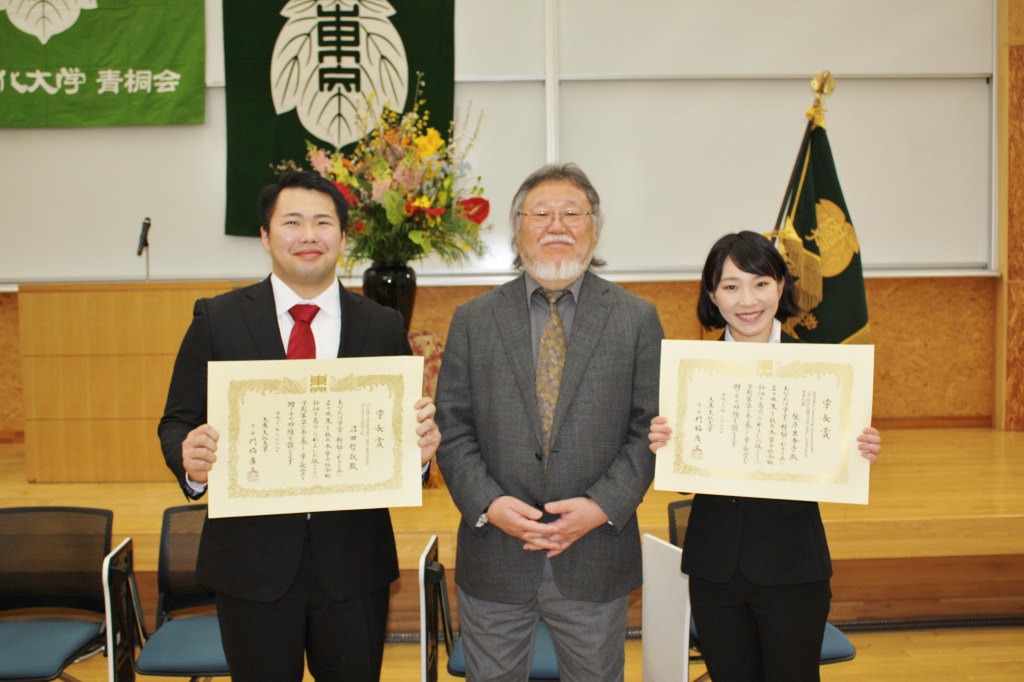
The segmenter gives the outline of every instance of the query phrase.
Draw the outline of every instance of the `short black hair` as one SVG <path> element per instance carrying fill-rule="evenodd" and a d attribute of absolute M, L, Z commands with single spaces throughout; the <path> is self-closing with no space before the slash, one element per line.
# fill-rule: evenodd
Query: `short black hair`
<path fill-rule="evenodd" d="M 261 228 L 269 232 L 270 220 L 276 207 L 276 202 L 281 191 L 290 188 L 298 188 L 316 191 L 329 195 L 333 201 L 338 215 L 342 234 L 347 227 L 348 205 L 343 195 L 334 183 L 316 173 L 301 171 L 287 171 L 281 175 L 276 183 L 267 185 L 261 190 L 258 200 L 258 211 Z"/>
<path fill-rule="evenodd" d="M 730 259 L 742 271 L 759 276 L 767 276 L 777 281 L 784 281 L 784 286 L 775 317 L 783 322 L 802 313 L 798 303 L 794 280 L 783 258 L 771 241 L 756 232 L 744 231 L 734 234 L 728 234 L 719 239 L 710 250 L 703 268 L 697 311 L 699 320 L 706 331 L 726 327 L 726 322 L 718 307 L 711 298 L 721 280 L 725 262 Z"/>

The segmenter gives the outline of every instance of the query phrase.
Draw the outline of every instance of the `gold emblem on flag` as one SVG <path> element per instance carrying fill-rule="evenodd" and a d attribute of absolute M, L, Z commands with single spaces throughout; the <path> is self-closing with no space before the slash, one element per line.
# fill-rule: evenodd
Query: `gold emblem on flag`
<path fill-rule="evenodd" d="M 827 199 L 820 199 L 816 206 L 817 228 L 807 237 L 807 241 L 813 241 L 817 243 L 821 264 L 820 268 L 822 277 L 835 277 L 847 269 L 855 254 L 859 253 L 859 243 L 853 227 L 847 220 L 844 212 L 838 205 Z"/>

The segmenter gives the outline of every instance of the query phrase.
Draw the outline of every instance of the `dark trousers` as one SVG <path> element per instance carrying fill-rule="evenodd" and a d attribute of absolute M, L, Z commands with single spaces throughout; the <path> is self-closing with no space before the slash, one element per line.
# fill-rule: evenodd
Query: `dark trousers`
<path fill-rule="evenodd" d="M 813 682 L 819 680 L 820 653 L 831 597 L 829 581 L 779 586 L 763 586 L 752 584 L 738 571 L 728 583 L 718 584 L 690 576 L 689 585 L 692 611 L 701 650 L 713 682 Z"/>
<path fill-rule="evenodd" d="M 326 594 L 316 577 L 310 545 L 307 540 L 296 579 L 284 596 L 275 602 L 265 603 L 236 598 L 218 593 L 217 604 L 223 643 L 233 682 L 301 682 L 304 674 L 304 651 L 307 657 L 310 673 L 319 682 L 378 682 L 381 670 L 388 610 L 389 587 L 345 601 L 335 601 Z"/>

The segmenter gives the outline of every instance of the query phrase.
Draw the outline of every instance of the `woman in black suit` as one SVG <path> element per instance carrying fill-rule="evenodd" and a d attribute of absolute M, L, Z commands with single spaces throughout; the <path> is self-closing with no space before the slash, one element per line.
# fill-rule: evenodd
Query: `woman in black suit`
<path fill-rule="evenodd" d="M 708 670 L 714 682 L 796 681 L 818 681 L 819 656 L 831 598 L 829 579 L 832 573 L 828 547 L 817 503 L 809 502 L 697 494 L 694 499 L 684 542 L 682 571 L 689 575 L 691 606 Z M 791 275 L 777 249 L 761 235 L 748 231 L 724 236 L 713 246 L 704 266 L 697 315 L 707 330 L 725 327 L 724 341 L 772 343 L 796 341 L 781 332 L 781 321 L 800 312 Z M 858 438 L 858 448 L 864 457 L 875 463 L 881 448 L 879 432 L 869 426 Z M 650 450 L 655 451 L 668 441 L 672 432 L 664 416 L 652 421 Z"/>

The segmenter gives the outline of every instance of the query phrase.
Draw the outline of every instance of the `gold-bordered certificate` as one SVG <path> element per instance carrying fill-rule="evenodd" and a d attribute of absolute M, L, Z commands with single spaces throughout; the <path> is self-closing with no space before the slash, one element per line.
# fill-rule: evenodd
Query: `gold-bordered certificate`
<path fill-rule="evenodd" d="M 670 442 L 658 451 L 654 489 L 738 496 L 867 504 L 870 463 L 859 454 L 856 438 L 871 421 L 874 346 L 855 345 L 738 343 L 663 340 L 659 407 L 674 431 Z"/>
<path fill-rule="evenodd" d="M 208 498 L 210 518 L 422 505 L 421 467 L 414 404 L 422 395 L 423 358 L 418 355 L 314 360 L 210 362 L 208 366 L 208 421 L 219 433 L 217 461 L 209 475 Z"/>

